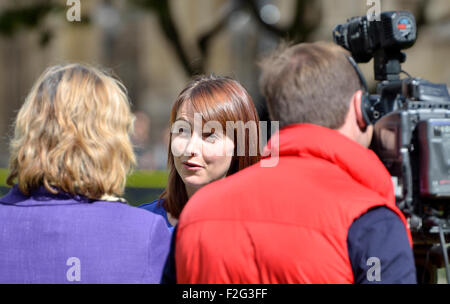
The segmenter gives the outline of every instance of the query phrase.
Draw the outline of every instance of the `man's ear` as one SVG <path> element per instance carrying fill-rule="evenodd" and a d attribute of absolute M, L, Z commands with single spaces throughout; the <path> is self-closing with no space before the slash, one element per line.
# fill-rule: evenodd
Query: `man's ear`
<path fill-rule="evenodd" d="M 363 93 L 360 89 L 353 94 L 351 101 L 351 106 L 353 106 L 355 111 L 356 117 L 357 122 L 358 126 L 362 132 L 365 132 L 367 127 L 362 111 L 362 97 Z"/>

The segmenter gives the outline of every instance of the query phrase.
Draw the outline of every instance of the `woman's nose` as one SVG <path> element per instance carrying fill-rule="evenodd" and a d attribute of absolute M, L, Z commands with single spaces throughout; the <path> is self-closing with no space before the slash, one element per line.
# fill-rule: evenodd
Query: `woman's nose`
<path fill-rule="evenodd" d="M 200 138 L 194 133 L 190 138 L 190 139 L 186 147 L 186 148 L 185 152 L 187 156 L 196 156 L 200 155 L 202 142 Z"/>

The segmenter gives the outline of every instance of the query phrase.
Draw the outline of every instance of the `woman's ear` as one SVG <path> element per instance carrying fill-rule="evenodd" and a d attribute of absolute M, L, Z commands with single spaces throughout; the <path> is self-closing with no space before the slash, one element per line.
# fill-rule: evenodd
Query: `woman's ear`
<path fill-rule="evenodd" d="M 362 111 L 362 97 L 363 93 L 360 89 L 354 93 L 352 97 L 351 104 L 354 108 L 356 116 L 357 124 L 361 131 L 361 132 L 365 132 L 367 128 L 367 123 L 365 122 L 364 117 Z"/>

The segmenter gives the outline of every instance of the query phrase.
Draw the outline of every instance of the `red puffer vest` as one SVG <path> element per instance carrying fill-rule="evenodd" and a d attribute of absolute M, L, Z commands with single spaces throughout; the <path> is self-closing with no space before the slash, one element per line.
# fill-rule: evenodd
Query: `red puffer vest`
<path fill-rule="evenodd" d="M 279 147 L 273 147 L 271 151 L 279 151 L 279 163 L 273 167 L 262 167 L 259 163 L 232 176 L 209 185 L 197 192 L 186 206 L 179 221 L 176 248 L 177 282 L 182 283 L 353 283 L 354 279 L 348 255 L 347 240 L 348 230 L 353 221 L 373 207 L 386 206 L 395 212 L 407 226 L 405 218 L 395 205 L 395 199 L 390 175 L 373 152 L 333 130 L 309 124 L 287 126 L 279 132 Z M 412 241 L 408 228 L 406 228 L 411 245 Z"/>

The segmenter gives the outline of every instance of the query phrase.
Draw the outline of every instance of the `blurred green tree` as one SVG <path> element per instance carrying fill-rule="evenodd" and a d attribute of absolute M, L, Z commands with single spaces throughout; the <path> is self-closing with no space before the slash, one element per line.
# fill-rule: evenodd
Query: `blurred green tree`
<path fill-rule="evenodd" d="M 309 0 L 296 0 L 293 5 L 294 14 L 292 19 L 286 26 L 282 27 L 265 22 L 261 14 L 262 1 L 256 0 L 230 0 L 224 2 L 224 13 L 212 27 L 197 37 L 196 42 L 201 54 L 200 58 L 192 59 L 187 48 L 183 46 L 181 39 L 182 32 L 178 28 L 174 18 L 170 0 L 165 1 L 159 0 L 132 0 L 127 2 L 130 8 L 139 8 L 155 14 L 157 18 L 162 31 L 174 50 L 178 59 L 189 76 L 205 72 L 205 65 L 207 61 L 210 41 L 226 27 L 233 13 L 239 10 L 245 10 L 256 20 L 259 26 L 278 38 L 295 42 L 307 41 L 322 22 L 322 12 L 321 1 Z M 41 24 L 43 20 L 51 13 L 65 13 L 67 7 L 58 2 L 50 0 L 41 0 L 25 6 L 20 4 L 4 10 L 0 13 L 0 35 L 11 37 L 21 29 L 38 29 L 41 33 L 40 44 L 44 46 L 52 39 L 52 31 Z M 425 12 L 430 0 L 418 0 L 415 11 L 419 29 L 427 23 Z M 90 24 L 90 16 L 82 16 L 82 22 L 73 22 L 73 25 Z M 110 0 L 102 0 L 111 4 L 115 2 Z"/>
<path fill-rule="evenodd" d="M 320 25 L 322 14 L 321 6 L 319 1 L 309 0 L 297 0 L 295 3 L 295 15 L 286 27 L 278 27 L 274 25 L 266 23 L 261 16 L 261 1 L 255 0 L 249 0 L 245 1 L 237 0 L 232 0 L 225 2 L 223 11 L 225 12 L 210 29 L 205 32 L 198 37 L 196 43 L 201 53 L 201 57 L 194 60 L 190 60 L 187 51 L 183 46 L 180 39 L 180 34 L 173 17 L 170 4 L 170 1 L 148 0 L 131 0 L 133 4 L 142 8 L 153 12 L 158 16 L 158 20 L 162 30 L 173 47 L 188 76 L 205 72 L 205 63 L 208 56 L 208 50 L 210 41 L 224 29 L 233 13 L 239 10 L 245 10 L 251 14 L 261 27 L 277 37 L 296 42 L 306 41 L 316 28 Z M 307 14 L 315 16 L 314 18 L 307 18 Z"/>
<path fill-rule="evenodd" d="M 162 31 L 174 50 L 185 71 L 189 76 L 199 73 L 203 73 L 205 69 L 205 62 L 207 61 L 209 44 L 212 39 L 224 29 L 232 14 L 238 10 L 246 10 L 252 15 L 261 27 L 276 36 L 298 42 L 307 40 L 310 35 L 320 24 L 321 16 L 321 11 L 319 2 L 312 0 L 296 0 L 295 5 L 295 14 L 289 25 L 283 28 L 265 23 L 261 17 L 259 0 L 238 1 L 232 0 L 225 2 L 225 14 L 208 30 L 197 38 L 197 43 L 202 57 L 192 60 L 189 53 L 182 43 L 180 38 L 182 34 L 173 17 L 170 1 L 152 0 L 130 0 L 130 7 L 137 7 L 156 14 Z M 52 39 L 52 31 L 43 25 L 45 18 L 51 14 L 64 14 L 67 7 L 51 0 L 45 0 L 26 5 L 19 4 L 3 10 L 0 14 L 0 35 L 11 37 L 22 29 L 27 30 L 38 29 L 41 34 L 40 45 L 45 46 Z M 90 24 L 90 16 L 82 16 L 82 22 L 74 22 L 73 25 Z M 316 18 L 306 18 L 307 14 L 313 13 Z"/>
<path fill-rule="evenodd" d="M 0 13 L 0 35 L 8 37 L 12 37 L 21 30 L 33 30 L 37 29 L 40 33 L 40 38 L 39 42 L 41 46 L 46 46 L 50 41 L 53 36 L 52 34 L 52 30 L 47 28 L 44 24 L 44 20 L 51 14 L 65 14 L 67 7 L 63 5 L 47 0 L 42 1 L 37 1 L 31 4 L 25 5 L 18 3 L 14 6 L 4 9 Z M 85 16 L 81 22 L 72 23 L 76 25 L 83 24 L 89 24 L 90 20 L 89 16 Z"/>

